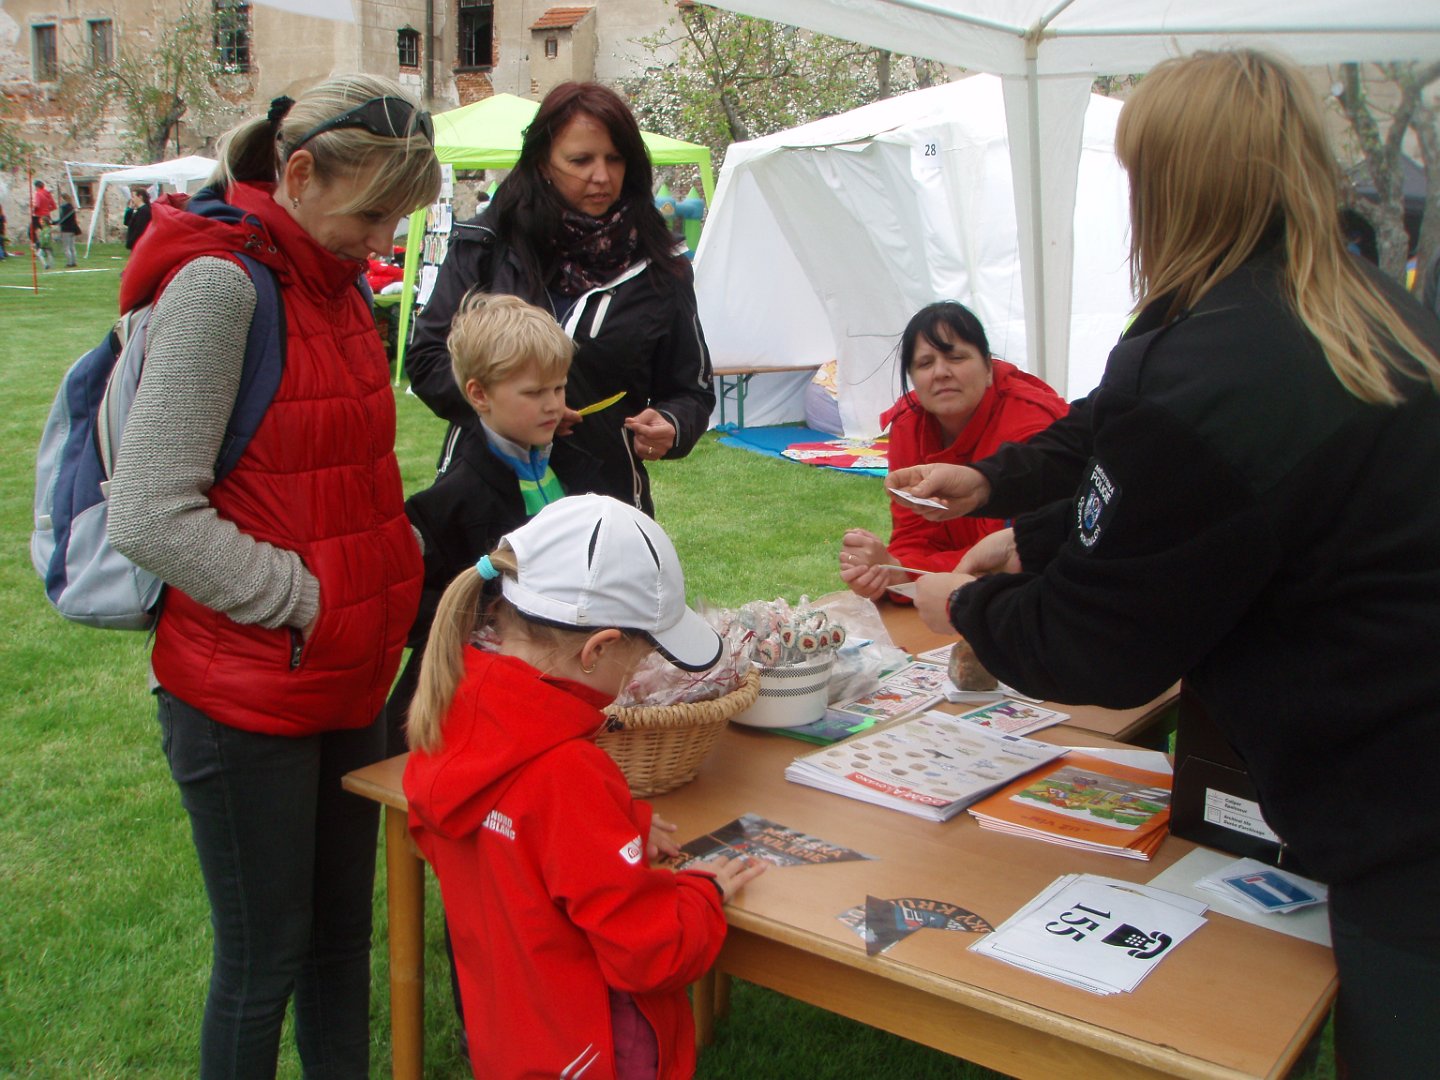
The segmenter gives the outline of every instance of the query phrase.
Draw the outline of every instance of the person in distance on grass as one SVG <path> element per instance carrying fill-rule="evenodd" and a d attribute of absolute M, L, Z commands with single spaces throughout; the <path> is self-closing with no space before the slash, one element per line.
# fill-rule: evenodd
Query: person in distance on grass
<path fill-rule="evenodd" d="M 1089 400 L 1028 445 L 1006 448 L 1004 469 L 922 465 L 890 476 L 892 486 L 953 501 L 951 512 L 1000 503 L 1015 511 L 1015 489 L 1056 499 L 972 548 L 958 574 L 923 579 L 916 594 L 920 615 L 933 629 L 954 626 L 998 679 L 1039 697 L 1120 707 L 1140 705 L 1183 677 L 1250 770 L 1268 826 L 1282 839 L 1284 864 L 1329 884 L 1329 914 L 1339 981 L 1334 1040 L 1340 1074 L 1356 1080 L 1411 1080 L 1435 1075 L 1435 1032 L 1440 1026 L 1440 802 L 1416 797 L 1406 777 L 1440 758 L 1440 666 L 1426 659 L 1440 622 L 1440 324 L 1397 284 L 1345 250 L 1336 173 L 1315 93 L 1299 69 L 1259 52 L 1198 53 L 1157 65 L 1124 103 L 1115 145 L 1130 178 L 1132 265 L 1141 305 Z"/>
<path fill-rule="evenodd" d="M 695 1065 L 695 1035 L 685 987 L 710 967 L 726 935 L 722 904 L 764 869 L 762 863 L 722 859 L 703 872 L 652 868 L 650 859 L 677 852 L 668 825 L 632 797 L 620 768 L 593 740 L 607 722 L 601 708 L 613 700 L 643 656 L 656 649 L 674 665 L 697 672 L 714 664 L 722 650 L 718 634 L 684 604 L 684 579 L 674 548 L 662 529 L 637 509 L 603 495 L 578 495 L 548 505 L 449 585 L 437 612 L 408 729 L 412 750 L 404 776 L 411 834 L 439 879 L 454 945 L 474 1073 L 489 1080 L 542 1075 L 632 1080 L 689 1077 Z"/>
<path fill-rule="evenodd" d="M 930 303 L 912 317 L 899 342 L 902 396 L 881 418 L 882 427 L 888 427 L 891 470 L 925 462 L 965 463 L 989 455 L 1006 442 L 1024 441 L 1067 412 L 1066 402 L 1043 381 L 991 355 L 983 326 L 973 312 L 955 300 Z M 892 528 L 888 545 L 866 529 L 847 530 L 839 554 L 840 576 L 854 593 L 875 600 L 889 587 L 907 581 L 911 575 L 880 567 L 890 563 L 932 571 L 952 571 L 975 542 L 1004 526 L 1000 519 L 966 517 L 937 522 L 926 520 L 898 500 L 891 502 Z"/>
<path fill-rule="evenodd" d="M 137 186 L 132 188 L 129 201 L 129 211 L 125 222 L 126 230 L 124 242 L 126 249 L 132 251 L 148 228 L 152 219 L 153 210 L 148 189 Z"/>
<path fill-rule="evenodd" d="M 199 1067 L 174 1070 L 206 1079 L 274 1077 L 284 1016 L 293 998 L 295 1040 L 306 1077 L 368 1076 L 371 914 L 379 806 L 342 790 L 342 776 L 385 756 L 383 706 L 422 592 L 422 556 L 404 510 L 388 364 L 359 279 L 371 251 L 388 247 L 400 216 L 434 200 L 441 185 L 429 118 L 390 80 L 362 75 L 330 79 L 232 130 L 223 143 L 218 171 L 184 209 L 159 204 L 121 279 L 122 312 L 154 300 L 142 379 L 129 415 L 111 488 L 108 526 L 113 546 L 166 583 L 150 658 L 162 745 L 186 811 L 213 918 L 213 964 L 199 1040 Z M 284 367 L 274 395 L 234 468 L 217 482 L 214 466 L 239 394 L 247 336 L 260 299 L 254 280 L 234 256 L 243 250 L 273 273 L 283 303 Z"/>
<path fill-rule="evenodd" d="M 34 189 L 31 200 L 31 211 L 29 237 L 32 244 L 38 245 L 41 227 L 50 223 L 50 215 L 56 211 L 56 203 L 52 194 L 41 179 L 34 180 Z"/>
<path fill-rule="evenodd" d="M 68 193 L 62 193 L 56 222 L 60 233 L 62 250 L 65 256 L 65 267 L 77 267 L 76 254 L 76 239 L 80 233 L 80 229 L 76 209 Z"/>

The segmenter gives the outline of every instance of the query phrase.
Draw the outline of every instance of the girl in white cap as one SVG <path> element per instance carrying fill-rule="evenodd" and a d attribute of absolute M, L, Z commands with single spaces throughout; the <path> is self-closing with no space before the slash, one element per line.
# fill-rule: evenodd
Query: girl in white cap
<path fill-rule="evenodd" d="M 665 532 L 642 512 L 605 496 L 582 494 L 551 503 L 453 582 L 440 600 L 407 730 L 412 749 L 404 778 L 412 836 L 439 878 L 452 937 L 473 1068 L 488 1078 L 540 1075 L 631 1078 L 690 1077 L 695 1065 L 694 1031 L 684 987 L 709 969 L 725 937 L 723 903 L 764 868 L 745 860 L 720 860 L 704 871 L 673 872 L 648 866 L 659 853 L 675 854 L 669 826 L 631 796 L 620 769 L 592 740 L 606 723 L 601 708 L 613 700 L 643 656 L 654 649 L 685 670 L 704 670 L 720 658 L 720 638 L 686 604 L 679 560 Z M 492 652 L 471 644 L 483 625 L 499 643 Z M 500 597 L 484 607 L 487 582 L 498 582 Z"/>

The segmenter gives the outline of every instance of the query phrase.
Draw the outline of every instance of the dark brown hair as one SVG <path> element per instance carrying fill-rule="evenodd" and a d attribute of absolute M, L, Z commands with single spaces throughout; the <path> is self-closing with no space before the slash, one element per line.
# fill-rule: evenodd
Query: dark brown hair
<path fill-rule="evenodd" d="M 554 268 L 552 262 L 564 204 L 544 182 L 540 167 L 548 161 L 555 138 L 579 114 L 588 115 L 603 125 L 625 162 L 625 174 L 618 203 L 626 208 L 637 231 L 639 255 L 676 276 L 688 275 L 689 263 L 675 251 L 675 242 L 654 204 L 652 165 L 638 125 L 627 103 L 614 90 L 594 82 L 567 82 L 554 87 L 545 97 L 524 136 L 521 153 L 511 173 L 495 192 L 486 221 L 494 226 L 501 242 L 516 252 L 533 289 L 543 289 Z"/>

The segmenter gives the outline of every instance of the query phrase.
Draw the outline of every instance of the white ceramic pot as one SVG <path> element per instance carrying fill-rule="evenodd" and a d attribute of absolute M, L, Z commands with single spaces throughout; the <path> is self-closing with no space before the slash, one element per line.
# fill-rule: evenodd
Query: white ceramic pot
<path fill-rule="evenodd" d="M 759 693 L 754 704 L 732 717 L 733 722 L 761 728 L 786 728 L 803 726 L 820 719 L 827 708 L 829 676 L 834 663 L 834 653 L 827 653 L 823 659 L 802 663 L 760 669 Z"/>

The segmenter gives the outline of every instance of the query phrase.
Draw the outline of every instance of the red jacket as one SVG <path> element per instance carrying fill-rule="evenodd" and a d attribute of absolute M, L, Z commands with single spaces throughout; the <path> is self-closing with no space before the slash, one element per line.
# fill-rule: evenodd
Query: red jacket
<path fill-rule="evenodd" d="M 47 218 L 57 209 L 57 205 L 50 191 L 44 188 L 34 188 L 31 207 L 32 217 Z"/>
<path fill-rule="evenodd" d="M 550 680 L 519 659 L 469 649 L 464 680 L 444 721 L 442 746 L 433 753 L 411 752 L 404 776 L 411 834 L 438 876 L 454 949 L 470 1050 L 477 1076 L 492 1078 L 579 1076 L 599 1080 L 615 1076 L 608 988 L 629 992 L 657 1034 L 660 1078 L 689 1077 L 695 1066 L 694 1030 L 685 988 L 712 965 L 727 930 L 717 890 L 704 874 L 648 868 L 644 851 L 652 815 L 648 804 L 632 800 L 620 768 L 591 740 L 604 721 L 595 692 L 564 680 Z"/>
<path fill-rule="evenodd" d="M 1068 412 L 1068 404 L 1041 380 L 1002 360 L 992 360 L 993 381 L 962 432 L 949 446 L 944 445 L 938 422 L 921 408 L 912 390 L 881 416 L 881 423 L 890 427 L 888 467 L 893 470 L 924 463 L 966 464 L 990 456 L 1005 442 L 1024 442 Z M 930 522 L 892 500 L 892 533 L 888 548 L 896 561 L 913 568 L 936 571 L 952 571 L 966 551 L 983 537 L 1003 527 L 1003 520 L 965 517 L 942 522 Z"/>
<path fill-rule="evenodd" d="M 387 362 L 367 306 L 354 284 L 364 265 L 326 252 L 272 199 L 272 185 L 236 184 L 226 200 L 246 211 L 245 223 L 227 223 L 159 205 L 122 278 L 121 307 L 125 311 L 149 299 L 174 270 L 195 257 L 245 249 L 276 272 L 284 302 L 287 334 L 284 376 L 268 411 L 234 470 L 209 490 L 208 499 L 219 515 L 257 539 L 298 553 L 319 583 L 319 618 L 297 662 L 292 664 L 292 629 L 242 625 L 171 587 L 165 593 L 151 661 L 158 681 L 170 692 L 218 721 L 244 730 L 297 736 L 370 724 L 380 712 L 399 663 L 407 634 L 418 607 L 422 578 L 421 555 L 404 512 L 402 484 L 394 452 L 395 412 Z"/>

